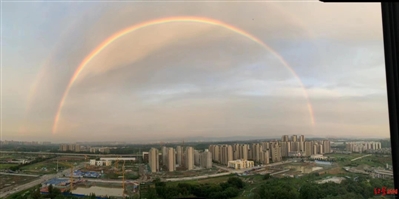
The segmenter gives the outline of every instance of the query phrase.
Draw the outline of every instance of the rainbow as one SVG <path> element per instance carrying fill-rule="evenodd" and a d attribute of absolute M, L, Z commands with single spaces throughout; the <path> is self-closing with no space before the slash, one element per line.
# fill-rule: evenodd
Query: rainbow
<path fill-rule="evenodd" d="M 220 21 L 208 18 L 198 17 L 185 16 L 176 17 L 162 18 L 144 22 L 127 28 L 116 33 L 108 38 L 99 45 L 88 55 L 83 60 L 75 71 L 66 88 L 59 104 L 53 124 L 52 133 L 55 134 L 57 130 L 57 126 L 59 122 L 62 109 L 64 105 L 70 90 L 77 79 L 88 63 L 92 60 L 103 50 L 115 41 L 124 36 L 135 31 L 151 26 L 162 24 L 177 22 L 184 22 L 199 23 L 213 25 L 221 27 L 227 29 L 245 37 L 251 40 L 260 45 L 265 49 L 274 55 L 294 76 L 299 82 L 303 92 L 303 94 L 307 100 L 308 112 L 309 110 L 311 124 L 314 126 L 315 122 L 312 106 L 310 102 L 308 94 L 300 78 L 296 73 L 283 58 L 283 57 L 259 39 L 247 32 L 238 28 Z"/>

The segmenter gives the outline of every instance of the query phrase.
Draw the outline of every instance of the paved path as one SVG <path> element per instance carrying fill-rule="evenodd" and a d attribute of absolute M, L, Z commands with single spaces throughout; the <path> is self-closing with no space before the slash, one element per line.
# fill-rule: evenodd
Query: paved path
<path fill-rule="evenodd" d="M 288 169 L 280 171 L 273 173 L 272 173 L 269 175 L 274 175 L 282 173 L 287 172 L 290 170 Z"/>
<path fill-rule="evenodd" d="M 357 158 L 352 159 L 351 161 L 353 161 L 364 158 L 365 157 L 371 156 L 373 154 L 367 154 L 369 155 L 365 155 Z"/>
<path fill-rule="evenodd" d="M 16 173 L 12 173 L 0 172 L 0 175 L 7 175 L 20 176 L 35 177 L 40 177 L 40 175 L 36 175 L 26 174 Z"/>

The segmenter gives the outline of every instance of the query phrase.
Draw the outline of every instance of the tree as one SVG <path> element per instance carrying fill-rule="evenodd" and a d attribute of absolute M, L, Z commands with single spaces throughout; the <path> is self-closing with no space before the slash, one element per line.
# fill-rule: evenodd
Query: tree
<path fill-rule="evenodd" d="M 228 188 L 223 191 L 228 198 L 232 198 L 238 196 L 239 194 L 239 190 L 235 188 L 231 187 Z"/>
<path fill-rule="evenodd" d="M 90 199 L 96 199 L 96 197 L 95 193 L 91 193 L 89 196 Z"/>
<path fill-rule="evenodd" d="M 31 193 L 30 197 L 33 199 L 41 199 L 42 197 L 42 195 L 40 193 L 40 186 L 36 186 L 38 187 L 35 187 L 33 191 Z"/>
<path fill-rule="evenodd" d="M 263 180 L 266 180 L 270 178 L 271 177 L 270 174 L 267 174 L 263 176 Z"/>
<path fill-rule="evenodd" d="M 244 187 L 244 183 L 240 178 L 236 177 L 231 177 L 228 179 L 228 183 L 239 189 L 243 188 Z"/>
<path fill-rule="evenodd" d="M 151 188 L 146 192 L 147 193 L 142 195 L 145 196 L 141 198 L 152 199 L 158 199 L 157 193 L 156 190 L 155 190 L 152 188 Z"/>

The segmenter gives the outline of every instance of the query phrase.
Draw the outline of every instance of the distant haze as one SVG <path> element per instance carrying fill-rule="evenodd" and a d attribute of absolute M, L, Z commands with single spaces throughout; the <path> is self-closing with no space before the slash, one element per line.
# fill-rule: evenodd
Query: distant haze
<path fill-rule="evenodd" d="M 34 2 L 30 3 L 3 2 L 2 107 L 2 140 L 28 140 L 62 142 L 107 141 L 124 141 L 128 142 L 174 140 L 197 137 L 212 138 L 218 137 L 263 138 L 280 137 L 284 134 L 301 134 L 317 137 L 389 137 L 388 114 L 384 61 L 381 15 L 379 4 L 326 4 L 317 1 L 296 3 L 255 2 L 241 3 L 130 3 L 124 2 L 102 3 L 59 3 Z M 52 134 L 54 119 L 64 92 L 75 71 L 86 56 L 106 39 L 118 31 L 146 21 L 177 16 L 189 16 L 207 18 L 223 22 L 249 33 L 268 45 L 286 61 L 296 73 L 306 89 L 314 113 L 309 112 L 308 101 L 299 81 L 277 57 L 257 43 L 248 38 L 220 26 L 194 22 L 176 22 L 149 26 L 125 35 L 109 45 L 88 63 L 72 87 L 61 110 L 56 134 Z M 311 114 L 315 116 L 315 126 L 311 122 Z"/>

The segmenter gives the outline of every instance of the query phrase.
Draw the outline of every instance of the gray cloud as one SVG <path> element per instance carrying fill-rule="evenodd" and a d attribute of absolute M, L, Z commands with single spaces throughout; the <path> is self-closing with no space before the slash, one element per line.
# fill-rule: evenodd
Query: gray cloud
<path fill-rule="evenodd" d="M 20 29 L 4 28 L 10 45 L 16 48 L 6 50 L 9 78 L 4 78 L 4 110 L 5 138 L 67 140 L 129 140 L 192 136 L 280 135 L 286 133 L 325 135 L 349 135 L 370 136 L 376 134 L 388 136 L 388 128 L 380 10 L 379 5 L 359 4 L 286 3 L 135 3 L 63 4 L 67 9 L 62 14 L 59 5 L 48 4 L 44 7 L 36 6 L 27 8 L 20 4 L 11 4 L 8 23 L 21 12 L 46 13 L 35 19 L 18 18 L 15 23 Z M 285 59 L 300 77 L 308 91 L 317 122 L 313 129 L 310 124 L 307 102 L 297 80 L 272 54 L 246 38 L 215 26 L 192 23 L 175 23 L 148 27 L 125 36 L 108 47 L 89 63 L 71 90 L 62 112 L 58 135 L 50 135 L 51 126 L 61 97 L 73 73 L 85 57 L 104 40 L 116 32 L 141 22 L 166 17 L 186 15 L 211 18 L 225 22 L 247 31 L 264 41 Z M 27 100 L 30 86 L 34 78 L 26 63 L 40 66 L 51 50 L 52 55 L 31 102 Z M 49 38 L 46 44 L 22 62 L 18 48 L 30 53 L 44 38 Z M 24 41 L 18 41 L 15 36 L 19 30 L 36 32 Z M 28 117 L 24 120 L 24 107 L 30 102 L 33 106 Z M 17 133 L 23 123 L 28 123 L 23 134 Z M 45 21 L 40 21 L 44 16 L 55 16 Z M 65 41 L 58 35 L 60 31 L 65 33 Z M 56 45 L 49 45 L 55 41 L 61 41 Z"/>

